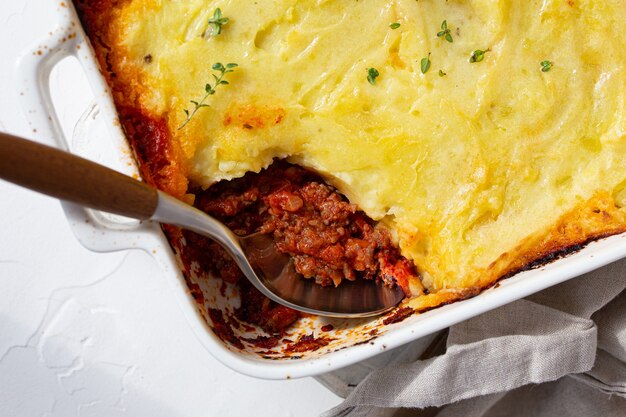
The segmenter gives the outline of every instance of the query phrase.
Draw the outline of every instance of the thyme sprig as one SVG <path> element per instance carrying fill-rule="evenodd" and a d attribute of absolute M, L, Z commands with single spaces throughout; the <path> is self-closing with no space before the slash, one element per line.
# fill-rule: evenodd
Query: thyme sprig
<path fill-rule="evenodd" d="M 208 82 L 205 86 L 205 96 L 199 101 L 193 100 L 189 100 L 194 106 L 193 110 L 185 109 L 183 110 L 187 117 L 183 124 L 177 129 L 180 130 L 186 126 L 200 108 L 209 107 L 205 102 L 207 98 L 215 93 L 218 86 L 223 85 L 227 85 L 230 83 L 223 79 L 225 75 L 234 71 L 234 68 L 239 65 L 235 63 L 229 63 L 224 66 L 223 64 L 218 62 L 212 65 L 212 71 L 217 71 L 220 75 L 211 74 L 216 82 L 213 86 Z"/>
<path fill-rule="evenodd" d="M 453 39 L 451 34 L 451 30 L 449 29 L 447 24 L 447 20 L 443 20 L 440 27 L 441 29 L 442 30 L 437 33 L 437 37 L 442 38 L 449 42 L 449 43 L 453 43 Z"/>
<path fill-rule="evenodd" d="M 425 74 L 430 69 L 431 65 L 431 61 L 430 59 L 431 53 L 429 52 L 427 56 L 421 59 L 420 65 L 422 74 Z"/>
<path fill-rule="evenodd" d="M 552 62 L 548 60 L 545 60 L 540 63 L 542 73 L 543 72 L 549 72 L 552 68 L 553 64 Z"/>
<path fill-rule="evenodd" d="M 479 49 L 474 51 L 471 56 L 469 60 L 470 63 L 475 63 L 483 61 L 484 57 L 487 52 L 491 52 L 489 48 L 485 50 L 481 50 Z"/>
<path fill-rule="evenodd" d="M 210 36 L 216 36 L 222 33 L 222 26 L 229 22 L 229 17 L 223 17 L 221 9 L 218 6 L 214 12 L 213 17 L 209 19 L 208 23 L 210 30 Z"/>
<path fill-rule="evenodd" d="M 367 78 L 368 82 L 372 85 L 374 85 L 376 84 L 376 80 L 379 76 L 380 75 L 378 70 L 377 69 L 372 67 L 367 69 Z"/>

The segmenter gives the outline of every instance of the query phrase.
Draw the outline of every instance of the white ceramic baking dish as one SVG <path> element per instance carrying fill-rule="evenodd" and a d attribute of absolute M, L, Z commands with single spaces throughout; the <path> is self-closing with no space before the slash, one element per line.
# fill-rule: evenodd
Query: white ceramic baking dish
<path fill-rule="evenodd" d="M 313 317 L 303 318 L 274 348 L 261 348 L 245 341 L 240 348 L 222 340 L 212 330 L 207 308 L 217 308 L 232 322 L 234 331 L 238 336 L 250 339 L 264 335 L 259 329 L 236 322 L 231 313 L 238 304 L 236 290 L 231 286 L 221 287 L 221 280 L 193 276 L 184 277 L 177 263 L 177 258 L 157 224 L 132 222 L 86 210 L 64 202 L 63 208 L 78 240 L 87 248 L 100 252 L 140 249 L 152 254 L 161 267 L 181 308 L 201 344 L 219 360 L 236 371 L 253 376 L 270 379 L 296 378 L 324 373 L 355 363 L 452 325 L 592 270 L 626 256 L 626 235 L 613 236 L 590 244 L 582 250 L 537 269 L 522 272 L 472 298 L 409 317 L 401 322 L 385 325 L 382 318 L 355 321 L 322 319 Z M 115 147 L 120 170 L 130 175 L 137 175 L 129 149 L 120 127 L 111 98 L 74 11 L 69 4 L 59 7 L 57 25 L 49 36 L 23 55 L 16 71 L 16 86 L 22 99 L 25 115 L 37 133 L 55 138 L 60 147 L 74 151 L 68 144 L 79 142 L 83 148 L 97 149 Z M 89 81 L 97 102 L 77 126 L 73 140 L 64 137 L 51 100 L 49 78 L 52 68 L 67 56 L 77 57 Z M 108 141 L 93 140 L 90 124 L 99 119 L 108 127 Z M 317 349 L 284 352 L 284 348 L 291 343 L 292 349 L 302 337 L 317 339 Z M 204 294 L 204 305 L 197 305 L 189 291 L 188 282 L 199 284 Z M 334 329 L 323 331 L 321 327 L 330 323 Z"/>

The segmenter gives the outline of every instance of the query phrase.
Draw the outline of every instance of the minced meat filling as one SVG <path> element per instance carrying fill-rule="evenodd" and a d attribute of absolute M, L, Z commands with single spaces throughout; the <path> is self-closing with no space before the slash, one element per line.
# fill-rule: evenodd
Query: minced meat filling
<path fill-rule="evenodd" d="M 218 183 L 203 191 L 196 191 L 196 206 L 223 222 L 237 234 L 242 235 L 258 232 L 272 235 L 278 250 L 293 257 L 297 272 L 321 285 L 339 285 L 342 280 L 366 279 L 380 281 L 390 285 L 398 284 L 407 291 L 408 278 L 415 275 L 413 265 L 399 254 L 398 250 L 393 244 L 387 230 L 377 225 L 317 175 L 300 167 L 279 160 L 260 173 L 248 173 L 243 178 Z M 197 253 L 203 266 L 211 270 L 216 270 L 225 280 L 233 282 L 241 278 L 241 273 L 223 250 L 217 244 L 207 241 L 200 244 L 205 253 Z M 202 238 L 196 235 L 189 236 L 197 245 Z"/>

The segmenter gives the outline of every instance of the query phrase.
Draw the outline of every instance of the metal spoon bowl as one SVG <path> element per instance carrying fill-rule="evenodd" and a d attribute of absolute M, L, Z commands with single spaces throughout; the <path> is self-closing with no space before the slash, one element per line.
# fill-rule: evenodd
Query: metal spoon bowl
<path fill-rule="evenodd" d="M 303 278 L 296 272 L 291 257 L 278 252 L 271 237 L 258 233 L 243 237 L 237 236 L 222 223 L 205 213 L 143 183 L 98 164 L 57 149 L 6 134 L 0 132 L 0 178 L 51 196 L 83 205 L 90 208 L 143 220 L 153 220 L 181 227 L 211 238 L 221 245 L 233 258 L 249 281 L 264 295 L 278 303 L 297 310 L 322 316 L 352 318 L 379 315 L 394 308 L 405 296 L 399 287 L 389 287 L 362 280 L 352 281 L 343 280 L 339 287 L 323 287 Z"/>

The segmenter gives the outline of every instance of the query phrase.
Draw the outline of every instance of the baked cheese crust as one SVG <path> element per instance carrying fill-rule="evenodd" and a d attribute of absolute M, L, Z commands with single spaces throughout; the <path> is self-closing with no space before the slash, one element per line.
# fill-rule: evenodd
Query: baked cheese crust
<path fill-rule="evenodd" d="M 369 216 L 388 225 L 405 256 L 413 261 L 429 294 L 408 302 L 417 307 L 428 307 L 493 284 L 498 279 L 558 250 L 625 229 L 626 221 L 626 5 L 625 1 L 559 0 L 529 1 L 299 0 L 128 0 L 110 2 L 87 24 L 95 49 L 112 87 L 117 106 L 130 106 L 165 123 L 175 149 L 169 159 L 191 182 L 205 187 L 265 168 L 277 157 L 317 171 Z M 202 98 L 216 62 L 239 64 L 226 78 L 230 85 L 221 85 L 183 128 L 191 101 Z M 211 35 L 208 23 L 218 7 L 228 20 L 219 35 Z M 369 68 L 377 70 L 378 78 L 367 80 Z M 444 19 L 452 42 L 441 34 Z"/>

